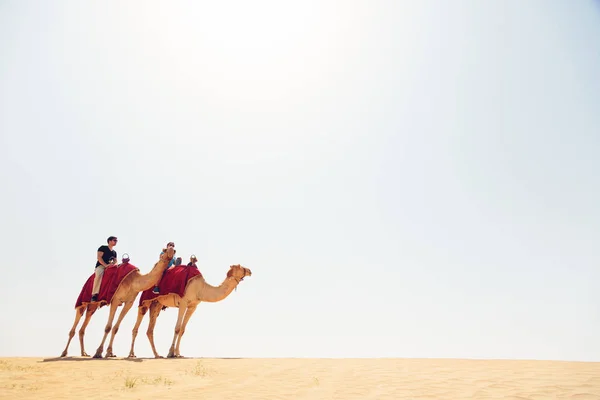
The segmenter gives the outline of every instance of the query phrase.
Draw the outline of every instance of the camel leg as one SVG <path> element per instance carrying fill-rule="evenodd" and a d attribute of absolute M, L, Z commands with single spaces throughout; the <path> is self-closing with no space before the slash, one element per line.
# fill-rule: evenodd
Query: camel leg
<path fill-rule="evenodd" d="M 66 357 L 68 352 L 68 348 L 72 339 L 73 338 L 75 334 L 75 330 L 85 310 L 85 307 L 81 306 L 80 308 L 76 309 L 76 314 L 73 326 L 69 332 L 69 338 L 65 348 L 61 355 L 61 357 Z"/>
<path fill-rule="evenodd" d="M 117 320 L 117 321 L 112 329 L 111 337 L 109 343 L 105 357 L 115 357 L 112 351 L 113 342 L 116 335 L 119 329 L 121 323 L 123 319 L 129 311 L 133 305 L 133 301 L 125 303 L 121 312 Z"/>
<path fill-rule="evenodd" d="M 154 354 L 155 358 L 164 358 L 159 355 L 156 349 L 154 342 L 153 332 L 156 322 L 158 316 L 161 310 L 162 306 L 159 302 L 155 301 L 150 304 L 149 324 L 148 325 L 147 336 L 150 342 L 152 350 Z"/>
<path fill-rule="evenodd" d="M 138 314 L 136 322 L 132 331 L 132 340 L 130 352 L 128 357 L 131 358 L 135 358 L 134 349 L 135 340 L 138 333 L 139 326 L 140 326 L 143 319 L 148 309 L 149 308 L 143 306 L 138 308 Z"/>
<path fill-rule="evenodd" d="M 175 352 L 174 352 L 176 340 L 179 334 L 184 314 L 187 308 L 187 304 L 185 302 L 181 301 L 179 305 L 178 316 L 174 332 L 173 340 L 167 358 L 171 358 L 175 357 Z"/>
<path fill-rule="evenodd" d="M 192 315 L 195 312 L 197 305 L 196 305 L 188 307 L 186 312 L 182 323 L 181 326 L 177 340 L 175 351 L 175 357 L 182 357 L 180 354 L 180 344 L 182 337 L 185 332 L 186 326 Z"/>
<path fill-rule="evenodd" d="M 104 335 L 102 341 L 100 345 L 97 349 L 95 354 L 93 358 L 102 358 L 102 354 L 105 342 L 107 338 L 108 334 L 111 330 L 113 321 L 115 316 L 118 305 L 118 302 L 113 302 L 110 309 L 109 316 L 107 323 L 105 327 Z"/>
<path fill-rule="evenodd" d="M 88 305 L 86 310 L 86 314 L 85 319 L 79 331 L 79 336 L 81 352 L 81 356 L 85 357 L 89 357 L 89 354 L 86 353 L 84 347 L 84 339 L 85 331 L 93 315 L 97 310 L 98 309 L 97 305 Z"/>

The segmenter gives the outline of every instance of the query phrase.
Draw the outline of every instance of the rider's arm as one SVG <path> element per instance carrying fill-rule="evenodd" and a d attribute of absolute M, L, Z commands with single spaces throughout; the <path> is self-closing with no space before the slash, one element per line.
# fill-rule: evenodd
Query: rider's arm
<path fill-rule="evenodd" d="M 102 259 L 103 253 L 102 251 L 98 251 L 97 254 L 97 259 L 99 263 L 105 267 L 109 267 L 108 266 Z"/>

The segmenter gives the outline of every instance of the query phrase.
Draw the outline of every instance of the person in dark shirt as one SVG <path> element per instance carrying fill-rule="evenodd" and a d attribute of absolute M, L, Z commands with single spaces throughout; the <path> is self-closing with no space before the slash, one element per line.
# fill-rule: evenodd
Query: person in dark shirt
<path fill-rule="evenodd" d="M 117 259 L 117 254 L 113 247 L 117 245 L 118 239 L 114 236 L 110 236 L 107 240 L 107 245 L 103 245 L 98 248 L 97 253 L 97 260 L 95 268 L 95 275 L 93 287 L 92 292 L 92 296 L 91 301 L 94 302 L 98 300 L 98 296 L 101 282 L 104 271 L 109 265 L 111 258 Z"/>

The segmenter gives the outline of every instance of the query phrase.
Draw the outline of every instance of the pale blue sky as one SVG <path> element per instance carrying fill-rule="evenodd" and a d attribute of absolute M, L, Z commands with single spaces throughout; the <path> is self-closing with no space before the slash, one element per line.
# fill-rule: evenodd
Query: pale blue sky
<path fill-rule="evenodd" d="M 110 234 L 119 236 L 118 257 L 127 252 L 144 273 L 152 267 L 163 245 L 172 240 L 183 257 L 198 254 L 200 270 L 211 284 L 221 283 L 230 264 L 240 263 L 254 271 L 230 297 L 217 304 L 200 304 L 182 341 L 182 355 L 201 357 L 447 357 L 600 360 L 600 256 L 600 6 L 592 1 L 316 1 L 288 2 L 259 0 L 210 2 L 0 2 L 0 109 L 2 202 L 1 242 L 4 250 L 0 298 L 3 309 L 0 356 L 59 356 L 65 344 L 79 290 L 93 271 L 96 250 Z M 167 355 L 177 312 L 171 308 L 159 317 L 155 337 L 160 354 Z M 95 315 L 85 336 L 88 353 L 99 345 L 108 312 L 107 306 Z M 116 339 L 115 354 L 127 356 L 136 309 L 128 314 Z M 144 320 L 137 342 L 137 356 L 151 356 Z M 75 340 L 69 354 L 80 354 Z"/>

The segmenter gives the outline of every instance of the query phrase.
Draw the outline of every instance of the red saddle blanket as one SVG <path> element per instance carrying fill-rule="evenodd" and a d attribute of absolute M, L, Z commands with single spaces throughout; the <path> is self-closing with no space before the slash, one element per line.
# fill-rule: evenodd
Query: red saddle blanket
<path fill-rule="evenodd" d="M 132 272 L 140 269 L 129 263 L 124 263 L 117 266 L 106 268 L 103 275 L 98 296 L 98 302 L 100 302 L 100 307 L 111 303 L 113 297 L 123 279 Z M 76 302 L 75 308 L 85 304 L 90 303 L 91 299 L 95 273 L 92 273 L 84 285 Z"/>
<path fill-rule="evenodd" d="M 160 292 L 157 294 L 153 293 L 153 288 L 143 291 L 138 305 L 140 306 L 147 301 L 162 295 L 173 294 L 177 294 L 181 297 L 183 297 L 186 285 L 190 279 L 201 274 L 197 267 L 181 265 L 179 266 L 175 266 L 167 270 L 158 285 Z"/>

